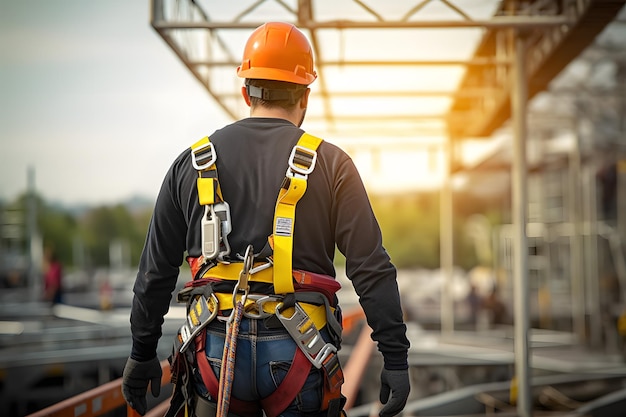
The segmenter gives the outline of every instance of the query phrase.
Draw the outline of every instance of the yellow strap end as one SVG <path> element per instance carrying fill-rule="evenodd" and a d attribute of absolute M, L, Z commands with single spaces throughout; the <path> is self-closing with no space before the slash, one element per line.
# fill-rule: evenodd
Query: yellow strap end
<path fill-rule="evenodd" d="M 203 178 L 201 177 L 197 179 L 197 184 L 199 203 L 201 205 L 206 205 L 215 204 L 216 200 L 216 194 L 215 190 L 216 180 L 215 178 Z"/>

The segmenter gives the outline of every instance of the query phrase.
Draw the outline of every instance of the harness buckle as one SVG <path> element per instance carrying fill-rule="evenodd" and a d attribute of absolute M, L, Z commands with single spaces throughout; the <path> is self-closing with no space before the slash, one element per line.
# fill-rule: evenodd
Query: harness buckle
<path fill-rule="evenodd" d="M 314 170 L 317 158 L 317 151 L 309 149 L 300 145 L 295 145 L 291 152 L 288 162 L 289 168 L 287 172 L 287 176 L 293 175 L 295 173 L 302 175 L 306 178 Z"/>
<path fill-rule="evenodd" d="M 215 151 L 213 143 L 209 142 L 201 145 L 195 149 L 191 149 L 192 163 L 193 167 L 197 170 L 201 171 L 206 169 L 212 166 L 216 162 L 217 158 L 217 154 Z"/>
<path fill-rule="evenodd" d="M 219 247 L 217 256 L 218 260 L 223 262 L 225 257 L 230 254 L 231 250 L 227 237 L 232 230 L 232 224 L 229 204 L 224 201 L 213 204 L 213 210 L 219 221 L 220 227 L 220 236 L 221 240 L 219 243 Z"/>
<path fill-rule="evenodd" d="M 264 319 L 273 315 L 275 313 L 265 311 L 264 306 L 267 302 L 278 302 L 282 300 L 281 296 L 272 295 L 256 294 L 249 294 L 247 298 L 249 300 L 253 300 L 255 303 L 248 305 L 244 311 L 244 315 L 249 318 L 254 319 Z M 257 312 L 254 312 L 255 308 Z"/>
<path fill-rule="evenodd" d="M 269 257 L 267 262 L 251 269 L 250 270 L 250 275 L 252 275 L 256 273 L 269 268 L 273 266 L 273 262 Z"/>
<path fill-rule="evenodd" d="M 220 248 L 221 222 L 215 211 L 213 203 L 205 206 L 205 211 L 201 221 L 202 256 L 206 259 L 211 260 L 216 258 L 220 252 Z"/>
<path fill-rule="evenodd" d="M 217 316 L 219 308 L 219 301 L 216 295 L 212 293 L 209 298 L 203 295 L 196 298 L 191 305 L 185 322 L 178 331 L 178 339 L 181 343 L 180 347 L 178 347 L 178 351 L 182 353 L 185 351 L 191 342 L 200 331 Z M 211 304 L 213 304 L 213 310 L 211 310 Z"/>
<path fill-rule="evenodd" d="M 294 314 L 290 317 L 283 316 L 280 311 L 284 304 L 282 302 L 276 306 L 275 314 L 301 350 L 313 365 L 319 370 L 328 361 L 329 357 L 336 354 L 337 348 L 330 343 L 325 342 L 320 333 L 311 319 L 297 302 L 294 306 Z"/>

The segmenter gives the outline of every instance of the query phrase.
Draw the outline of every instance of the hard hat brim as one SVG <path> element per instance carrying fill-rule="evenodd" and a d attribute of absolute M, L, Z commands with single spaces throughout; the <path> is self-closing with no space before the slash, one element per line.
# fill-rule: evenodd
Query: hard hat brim
<path fill-rule="evenodd" d="M 240 65 L 237 69 L 237 74 L 240 78 L 253 79 L 260 79 L 281 81 L 304 85 L 310 85 L 317 77 L 317 75 L 308 73 L 303 77 L 289 71 L 273 68 L 262 68 L 256 67 L 244 70 L 242 70 Z"/>

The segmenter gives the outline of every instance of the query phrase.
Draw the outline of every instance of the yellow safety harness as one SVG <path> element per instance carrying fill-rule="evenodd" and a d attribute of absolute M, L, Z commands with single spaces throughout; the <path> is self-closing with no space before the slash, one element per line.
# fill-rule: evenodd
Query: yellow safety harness
<path fill-rule="evenodd" d="M 292 263 L 293 235 L 296 205 L 306 191 L 308 175 L 313 171 L 317 157 L 316 151 L 322 140 L 309 134 L 304 133 L 292 151 L 289 160 L 289 168 L 280 190 L 276 205 L 274 218 L 273 237 L 274 286 L 276 294 L 293 293 L 294 289 L 292 274 Z"/>
<path fill-rule="evenodd" d="M 281 412 L 289 403 L 304 382 L 302 369 L 308 364 L 324 370 L 326 377 L 323 407 L 337 411 L 341 408 L 340 388 L 343 377 L 336 354 L 337 349 L 333 344 L 324 342 L 318 332 L 328 324 L 334 339 L 339 343 L 341 329 L 330 303 L 339 285 L 334 279 L 302 271 L 293 271 L 292 261 L 296 205 L 306 191 L 308 175 L 313 172 L 317 158 L 317 150 L 323 139 L 304 133 L 293 148 L 288 161 L 288 168 L 280 189 L 275 208 L 272 235 L 267 239 L 273 253 L 267 263 L 255 262 L 246 254 L 246 277 L 245 288 L 241 287 L 242 263 L 229 263 L 230 248 L 227 237 L 231 230 L 230 208 L 223 198 L 216 169 L 217 153 L 207 136 L 191 146 L 192 164 L 198 172 L 197 187 L 199 204 L 205 208 L 201 222 L 202 258 L 188 258 L 194 278 L 178 295 L 179 301 L 188 303 L 188 320 L 182 327 L 174 347 L 174 359 L 195 339 L 195 349 L 202 375 L 206 385 L 215 388 L 214 376 L 209 371 L 203 351 L 204 339 L 200 330 L 220 312 L 243 309 L 245 315 L 252 318 L 277 317 L 298 345 L 300 354 L 294 356 L 293 374 L 288 383 L 281 384 L 273 396 L 262 401 L 265 412 L 271 417 Z M 248 294 L 248 281 L 273 285 L 274 294 Z M 214 291 L 211 284 L 226 281 L 236 281 L 234 293 Z M 233 398 L 233 404 L 245 415 L 250 405 Z M 293 282 L 296 275 L 301 278 L 296 283 L 302 292 L 297 292 Z M 318 291 L 318 287 L 326 287 L 325 295 Z M 285 302 L 292 293 L 291 303 Z"/>
<path fill-rule="evenodd" d="M 273 275 L 274 293 L 285 294 L 294 292 L 292 273 L 293 234 L 295 222 L 296 205 L 306 191 L 308 175 L 314 170 L 317 158 L 317 150 L 323 139 L 304 133 L 292 150 L 288 162 L 288 169 L 277 199 L 273 223 L 273 234 L 269 239 L 273 252 Z M 229 254 L 230 248 L 227 242 L 227 235 L 230 231 L 230 215 L 227 204 L 223 199 L 217 173 L 216 165 L 217 155 L 209 137 L 205 137 L 191 146 L 192 154 L 192 163 L 198 172 L 197 186 L 199 203 L 206 209 L 202 220 L 202 255 L 205 262 L 215 260 L 222 262 L 224 256 Z M 239 274 L 221 267 L 228 273 L 222 275 L 222 279 L 235 279 Z M 222 263 L 211 269 L 212 277 L 217 273 L 216 267 L 226 265 Z M 255 272 L 250 279 L 255 280 Z"/>
<path fill-rule="evenodd" d="M 273 223 L 273 233 L 268 240 L 273 251 L 272 264 L 255 263 L 249 281 L 274 284 L 274 294 L 286 294 L 294 292 L 292 263 L 293 241 L 293 234 L 295 222 L 296 205 L 306 191 L 308 175 L 313 172 L 317 158 L 317 149 L 324 140 L 304 132 L 292 150 L 288 162 L 288 168 L 277 198 Z M 198 172 L 197 187 L 199 204 L 205 208 L 202 222 L 202 248 L 203 258 L 200 263 L 219 261 L 209 269 L 211 278 L 226 280 L 237 280 L 241 270 L 241 264 L 223 262 L 223 257 L 229 254 L 230 250 L 227 240 L 227 235 L 230 231 L 230 215 L 227 203 L 223 199 L 216 168 L 217 154 L 208 136 L 191 145 L 192 164 Z M 326 310 L 323 305 L 300 303 L 315 325 L 317 329 L 323 328 L 326 323 Z M 233 309 L 233 297 L 227 293 L 215 293 L 221 310 Z M 267 313 L 274 313 L 279 301 L 266 301 L 260 307 Z M 244 310 L 248 311 L 257 304 L 253 299 L 245 300 Z M 195 277 L 195 269 L 192 265 L 192 272 Z"/>

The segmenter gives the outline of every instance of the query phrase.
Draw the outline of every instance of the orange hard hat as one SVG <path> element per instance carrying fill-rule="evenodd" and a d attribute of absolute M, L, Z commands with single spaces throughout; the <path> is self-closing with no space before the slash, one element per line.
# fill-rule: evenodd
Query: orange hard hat
<path fill-rule="evenodd" d="M 237 69 L 238 77 L 252 79 L 261 79 L 283 81 L 297 84 L 308 85 L 316 79 L 317 75 L 314 69 L 312 48 L 303 33 L 292 24 L 279 22 L 269 22 L 257 28 L 248 39 L 244 51 L 242 63 Z"/>

